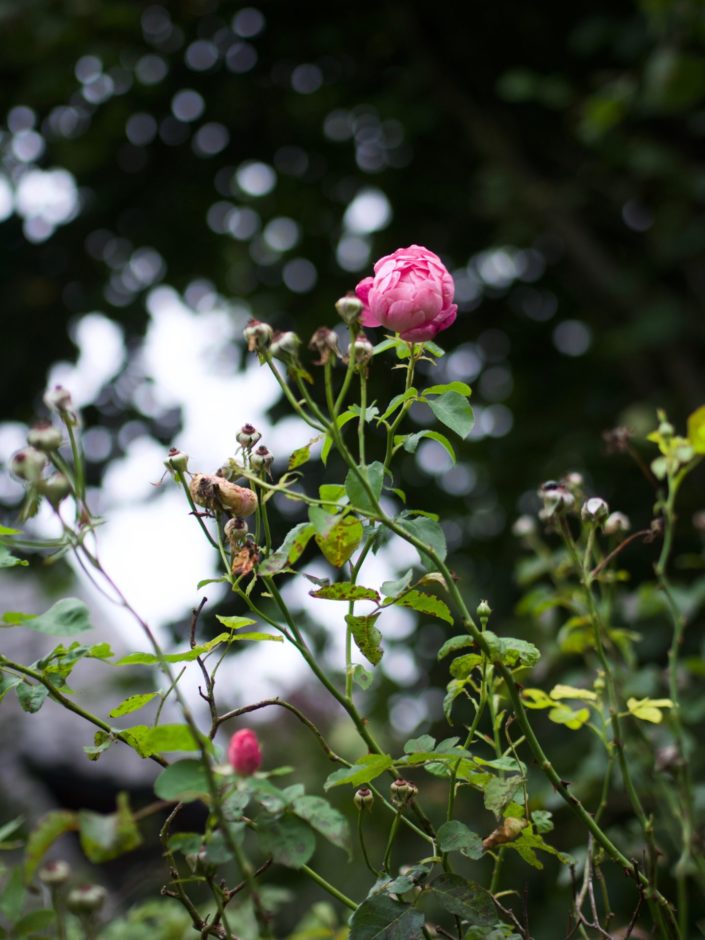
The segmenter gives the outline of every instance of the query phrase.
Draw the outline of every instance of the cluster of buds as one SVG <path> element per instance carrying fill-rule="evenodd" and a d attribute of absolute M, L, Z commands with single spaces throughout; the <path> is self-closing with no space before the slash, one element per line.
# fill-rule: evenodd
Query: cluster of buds
<path fill-rule="evenodd" d="M 575 505 L 575 498 L 568 487 L 563 482 L 547 481 L 539 487 L 538 494 L 543 503 L 543 507 L 538 514 L 540 518 L 547 520 L 554 516 L 570 509 Z"/>
<path fill-rule="evenodd" d="M 397 806 L 401 807 L 405 806 L 414 800 L 418 793 L 418 787 L 412 782 L 402 778 L 397 778 L 390 786 L 391 801 Z"/>
<path fill-rule="evenodd" d="M 60 430 L 46 420 L 32 426 L 27 435 L 28 446 L 14 454 L 10 462 L 10 470 L 16 478 L 26 484 L 32 493 L 45 497 L 55 509 L 71 491 L 71 483 L 64 473 L 56 472 L 48 476 L 43 475 L 49 464 L 49 456 L 59 449 L 64 440 Z"/>

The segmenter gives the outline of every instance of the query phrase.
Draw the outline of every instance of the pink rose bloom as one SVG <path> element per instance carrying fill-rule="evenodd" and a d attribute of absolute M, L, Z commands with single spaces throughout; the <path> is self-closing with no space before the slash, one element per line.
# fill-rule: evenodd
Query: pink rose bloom
<path fill-rule="evenodd" d="M 361 317 L 362 324 L 369 327 L 383 326 L 410 342 L 421 342 L 433 339 L 437 333 L 451 326 L 457 317 L 457 305 L 453 303 L 454 287 L 453 279 L 437 255 L 422 246 L 412 245 L 407 248 L 401 248 L 377 261 L 374 267 L 374 276 L 363 279 L 357 286 L 355 292 L 364 305 Z"/>
<path fill-rule="evenodd" d="M 242 729 L 233 734 L 228 747 L 228 761 L 237 773 L 244 776 L 250 776 L 258 770 L 262 762 L 262 754 L 260 745 L 255 732 L 249 729 Z"/>

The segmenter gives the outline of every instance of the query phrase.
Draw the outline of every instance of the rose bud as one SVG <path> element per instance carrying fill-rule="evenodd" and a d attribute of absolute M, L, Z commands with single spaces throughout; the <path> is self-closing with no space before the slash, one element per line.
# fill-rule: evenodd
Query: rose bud
<path fill-rule="evenodd" d="M 227 752 L 228 760 L 235 772 L 243 776 L 249 776 L 253 774 L 260 768 L 262 761 L 262 752 L 257 736 L 254 731 L 247 729 L 242 729 L 233 734 L 229 743 Z"/>
<path fill-rule="evenodd" d="M 97 912 L 104 904 L 107 894 L 106 890 L 102 886 L 93 884 L 88 884 L 72 889 L 68 894 L 66 900 L 66 906 L 71 913 L 78 914 L 87 914 Z"/>
<path fill-rule="evenodd" d="M 583 505 L 581 509 L 581 517 L 585 522 L 598 524 L 604 521 L 609 516 L 609 507 L 605 500 L 598 497 L 594 497 L 587 500 Z"/>
<path fill-rule="evenodd" d="M 37 483 L 41 478 L 43 471 L 47 464 L 47 458 L 44 453 L 32 447 L 28 447 L 14 454 L 10 462 L 10 471 L 19 479 L 28 483 Z"/>
<path fill-rule="evenodd" d="M 224 527 L 224 533 L 232 548 L 240 546 L 248 532 L 248 525 L 244 520 L 238 517 L 233 517 L 227 521 Z"/>
<path fill-rule="evenodd" d="M 356 790 L 353 799 L 353 801 L 357 809 L 361 811 L 371 811 L 374 804 L 374 795 L 369 787 L 361 787 Z"/>
<path fill-rule="evenodd" d="M 248 450 L 255 446 L 261 438 L 261 434 L 252 424 L 246 423 L 241 428 L 236 437 L 237 443 L 243 448 Z"/>
<path fill-rule="evenodd" d="M 612 512 L 607 518 L 603 527 L 605 533 L 609 535 L 628 532 L 631 527 L 630 519 L 622 512 Z"/>
<path fill-rule="evenodd" d="M 357 322 L 363 310 L 364 306 L 363 302 L 353 293 L 350 292 L 335 302 L 335 309 L 343 321 L 349 326 Z"/>
<path fill-rule="evenodd" d="M 553 481 L 547 481 L 540 486 L 538 493 L 544 503 L 544 518 L 547 518 L 559 511 L 568 509 L 572 507 L 575 501 L 574 497 L 564 484 Z"/>
<path fill-rule="evenodd" d="M 48 421 L 42 421 L 34 424 L 30 429 L 27 435 L 27 443 L 41 452 L 50 453 L 57 450 L 61 447 L 63 440 L 63 436 L 60 430 Z"/>
<path fill-rule="evenodd" d="M 271 354 L 276 358 L 288 364 L 297 359 L 301 341 L 297 334 L 292 331 L 281 332 L 277 331 L 273 335 L 270 347 Z"/>
<path fill-rule="evenodd" d="M 338 346 L 338 335 L 333 331 L 326 327 L 321 327 L 312 335 L 308 348 L 318 353 L 319 359 L 314 362 L 315 365 L 324 365 L 332 358 L 340 358 L 341 355 Z"/>
<path fill-rule="evenodd" d="M 257 471 L 269 471 L 274 459 L 273 455 L 266 446 L 260 445 L 250 457 L 251 467 Z"/>
<path fill-rule="evenodd" d="M 221 477 L 203 474 L 194 474 L 189 484 L 189 488 L 192 498 L 196 504 L 212 510 L 225 510 L 234 515 L 241 517 L 251 516 L 255 511 L 257 506 L 257 496 L 252 490 L 230 482 Z"/>
<path fill-rule="evenodd" d="M 453 303 L 454 285 L 452 277 L 436 254 L 422 246 L 412 245 L 406 248 L 401 248 L 377 261 L 374 267 L 374 277 L 367 277 L 357 285 L 355 292 L 363 307 L 361 322 L 366 327 L 382 326 L 400 334 L 401 339 L 411 342 L 422 342 L 430 340 L 453 324 L 457 315 L 457 305 Z"/>
<path fill-rule="evenodd" d="M 374 347 L 367 337 L 361 330 L 350 345 L 348 351 L 348 357 L 354 357 L 354 361 L 361 366 L 365 366 L 373 356 Z"/>
<path fill-rule="evenodd" d="M 250 319 L 244 329 L 243 334 L 247 342 L 249 351 L 252 352 L 262 353 L 268 349 L 273 335 L 273 328 L 268 324 L 255 319 Z"/>
<path fill-rule="evenodd" d="M 50 410 L 60 412 L 69 412 L 72 408 L 72 399 L 71 394 L 67 389 L 60 385 L 56 385 L 53 389 L 47 390 L 43 399 L 45 404 Z"/>
<path fill-rule="evenodd" d="M 61 502 L 65 498 L 71 493 L 71 485 L 68 479 L 63 473 L 58 472 L 45 479 L 38 481 L 38 489 L 40 493 L 46 497 L 52 506 L 57 507 Z"/>
<path fill-rule="evenodd" d="M 526 537 L 535 533 L 537 529 L 536 521 L 529 515 L 522 515 L 516 519 L 512 527 L 512 534 L 517 537 L 520 538 Z"/>
<path fill-rule="evenodd" d="M 477 605 L 476 612 L 477 616 L 484 628 L 486 625 L 492 612 L 492 610 L 487 600 L 483 600 Z"/>
<path fill-rule="evenodd" d="M 57 888 L 63 885 L 69 879 L 71 872 L 70 864 L 63 860 L 54 860 L 48 862 L 40 868 L 37 874 L 40 881 L 51 888 Z"/>
<path fill-rule="evenodd" d="M 413 783 L 402 778 L 398 778 L 390 785 L 391 799 L 396 806 L 403 806 L 412 801 L 418 793 L 418 787 Z"/>
<path fill-rule="evenodd" d="M 188 455 L 182 452 L 177 448 L 170 448 L 167 457 L 164 462 L 165 467 L 172 472 L 176 474 L 186 472 L 188 469 Z"/>

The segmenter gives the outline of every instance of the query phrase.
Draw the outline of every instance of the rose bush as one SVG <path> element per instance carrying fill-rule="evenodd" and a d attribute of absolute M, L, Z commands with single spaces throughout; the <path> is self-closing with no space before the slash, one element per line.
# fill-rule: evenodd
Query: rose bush
<path fill-rule="evenodd" d="M 411 342 L 423 342 L 433 339 L 439 332 L 453 325 L 457 315 L 457 305 L 453 303 L 454 285 L 451 275 L 435 253 L 422 246 L 410 245 L 381 258 L 374 266 L 374 276 L 363 279 L 356 287 L 356 295 L 364 305 L 361 317 L 363 325 L 371 327 L 382 326 L 399 333 L 402 339 Z"/>

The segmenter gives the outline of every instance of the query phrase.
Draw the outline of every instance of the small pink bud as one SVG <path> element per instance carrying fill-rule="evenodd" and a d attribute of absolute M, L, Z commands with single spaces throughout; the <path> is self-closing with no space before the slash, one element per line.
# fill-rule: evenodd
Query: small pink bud
<path fill-rule="evenodd" d="M 236 773 L 245 776 L 251 775 L 258 770 L 262 762 L 262 754 L 259 742 L 255 732 L 249 729 L 241 729 L 232 736 L 228 748 L 228 760 Z"/>

